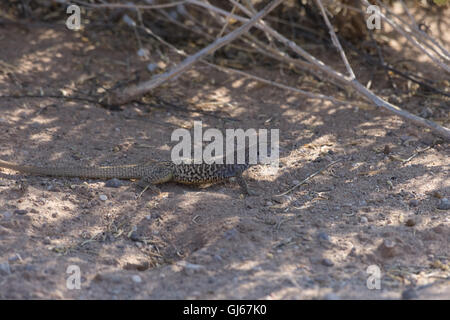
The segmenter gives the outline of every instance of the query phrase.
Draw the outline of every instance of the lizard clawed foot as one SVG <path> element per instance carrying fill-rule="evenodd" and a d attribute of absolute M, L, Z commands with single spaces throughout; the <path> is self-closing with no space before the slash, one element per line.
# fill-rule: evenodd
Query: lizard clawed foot
<path fill-rule="evenodd" d="M 160 189 L 153 185 L 149 184 L 147 184 L 143 189 L 136 197 L 136 199 L 142 198 L 141 197 L 145 192 L 146 191 L 149 189 L 152 191 L 158 193 L 156 194 L 160 194 L 161 193 Z"/>
<path fill-rule="evenodd" d="M 236 177 L 236 179 L 241 188 L 242 191 L 244 195 L 251 196 L 256 196 L 259 195 L 255 192 L 251 190 L 250 191 L 246 182 L 242 176 L 242 174 L 237 174 Z"/>

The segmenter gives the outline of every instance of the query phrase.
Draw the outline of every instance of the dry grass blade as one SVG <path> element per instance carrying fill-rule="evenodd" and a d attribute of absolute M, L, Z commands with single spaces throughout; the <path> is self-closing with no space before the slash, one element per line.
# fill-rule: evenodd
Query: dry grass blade
<path fill-rule="evenodd" d="M 317 175 L 323 172 L 335 164 L 341 161 L 342 160 L 337 160 L 332 162 L 325 167 L 317 171 L 310 175 L 299 183 L 295 185 L 286 191 L 282 193 L 277 195 L 278 196 L 283 196 L 291 192 L 302 185 L 306 183 L 311 179 Z"/>

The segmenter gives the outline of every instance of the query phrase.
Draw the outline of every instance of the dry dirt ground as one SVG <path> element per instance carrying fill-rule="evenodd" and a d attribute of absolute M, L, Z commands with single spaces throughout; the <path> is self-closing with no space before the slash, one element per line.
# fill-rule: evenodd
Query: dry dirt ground
<path fill-rule="evenodd" d="M 444 198 L 450 198 L 449 163 L 450 155 L 448 144 L 436 142 L 436 137 L 397 118 L 374 109 L 355 105 L 335 106 L 327 102 L 312 100 L 249 80 L 198 66 L 170 83 L 156 90 L 146 103 L 132 103 L 117 111 L 107 110 L 91 102 L 71 101 L 50 97 L 0 98 L 0 159 L 42 165 L 56 161 L 71 164 L 124 164 L 169 157 L 171 132 L 178 127 L 192 128 L 192 120 L 202 120 L 206 128 L 280 128 L 280 168 L 276 174 L 269 174 L 264 166 L 253 167 L 246 175 L 249 185 L 259 195 L 243 198 L 236 183 L 232 181 L 205 188 L 167 184 L 160 186 L 161 193 L 147 192 L 139 199 L 134 198 L 138 190 L 128 180 L 115 189 L 104 185 L 106 181 L 26 176 L 7 169 L 0 171 L 0 299 L 351 299 L 450 298 L 449 266 L 450 216 Z M 13 25 L 0 26 L 0 95 L 99 95 L 102 85 L 146 77 L 145 62 L 138 60 L 132 31 L 124 38 L 111 36 L 107 29 L 79 34 L 59 27 L 36 24 L 28 29 Z M 278 67 L 249 70 L 288 84 L 317 90 L 318 82 Z M 413 112 L 421 113 L 424 101 L 430 101 L 433 117 L 448 126 L 448 101 L 410 97 L 400 105 Z M 357 75 L 365 80 L 384 78 L 384 71 L 361 66 L 356 67 Z M 82 288 L 72 290 L 66 286 L 72 265 L 80 267 Z M 285 196 L 276 196 L 339 158 L 336 164 Z M 380 289 L 370 290 L 367 285 L 369 265 L 380 270 Z M 154 49 L 150 60 L 162 67 L 169 62 Z M 335 56 L 319 49 L 316 53 L 331 64 L 338 65 Z M 438 71 L 423 61 L 424 75 L 438 77 Z M 336 94 L 337 88 L 325 84 L 318 90 L 326 94 Z M 406 162 L 400 161 L 430 146 Z"/>

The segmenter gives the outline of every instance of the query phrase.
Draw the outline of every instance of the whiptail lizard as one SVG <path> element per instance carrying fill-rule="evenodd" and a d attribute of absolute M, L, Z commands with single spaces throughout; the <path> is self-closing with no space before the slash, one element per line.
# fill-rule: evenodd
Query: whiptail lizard
<path fill-rule="evenodd" d="M 250 195 L 246 182 L 241 174 L 251 165 L 247 164 L 208 164 L 204 163 L 200 164 L 176 164 L 171 161 L 153 161 L 141 164 L 116 166 L 76 167 L 67 166 L 61 167 L 49 167 L 30 166 L 13 163 L 0 160 L 0 168 L 6 168 L 25 173 L 37 175 L 86 178 L 107 179 L 117 178 L 118 179 L 140 179 L 138 184 L 146 189 L 150 186 L 165 183 L 171 181 L 184 184 L 200 184 L 217 182 L 229 179 L 235 177 L 243 192 Z"/>

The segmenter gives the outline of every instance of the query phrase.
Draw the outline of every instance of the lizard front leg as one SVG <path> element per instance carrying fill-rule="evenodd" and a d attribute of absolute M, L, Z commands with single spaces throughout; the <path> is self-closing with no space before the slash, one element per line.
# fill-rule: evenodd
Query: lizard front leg
<path fill-rule="evenodd" d="M 171 169 L 161 165 L 156 165 L 152 168 L 147 172 L 146 172 L 144 177 L 139 180 L 137 184 L 144 189 L 138 194 L 137 198 L 140 198 L 145 191 L 150 188 L 152 191 L 156 191 L 159 195 L 160 191 L 155 185 L 164 183 L 172 180 L 173 176 L 173 173 Z"/>
<path fill-rule="evenodd" d="M 242 192 L 247 195 L 253 196 L 257 195 L 254 191 L 250 190 L 249 189 L 247 184 L 245 180 L 242 175 L 242 172 L 238 172 L 235 176 L 236 180 L 241 188 Z"/>

